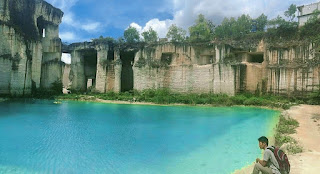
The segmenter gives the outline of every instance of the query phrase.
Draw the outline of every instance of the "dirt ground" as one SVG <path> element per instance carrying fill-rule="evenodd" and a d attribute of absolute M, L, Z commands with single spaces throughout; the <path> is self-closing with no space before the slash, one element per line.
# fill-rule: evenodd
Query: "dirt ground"
<path fill-rule="evenodd" d="M 291 117 L 295 119 L 299 122 L 299 126 L 296 130 L 297 132 L 291 136 L 297 140 L 303 148 L 303 152 L 298 154 L 288 155 L 289 161 L 291 165 L 291 174 L 320 174 L 320 106 L 306 105 L 300 105 L 296 106 L 290 108 L 289 110 L 283 111 L 283 114 Z M 253 165 L 245 168 L 241 170 L 236 171 L 235 174 L 251 174 L 253 169 Z"/>

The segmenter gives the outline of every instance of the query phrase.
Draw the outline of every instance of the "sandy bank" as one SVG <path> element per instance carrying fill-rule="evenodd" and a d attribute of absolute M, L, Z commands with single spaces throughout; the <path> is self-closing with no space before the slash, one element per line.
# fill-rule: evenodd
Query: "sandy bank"
<path fill-rule="evenodd" d="M 283 111 L 282 115 L 287 115 L 295 119 L 299 122 L 299 126 L 296 130 L 297 132 L 291 136 L 297 140 L 304 148 L 304 152 L 298 154 L 290 155 L 289 153 L 288 157 L 291 164 L 291 174 L 318 174 L 320 170 L 320 110 L 320 106 L 306 105 L 295 106 L 290 108 L 289 110 Z M 236 171 L 234 174 L 250 174 L 253 169 L 253 164 L 241 170 Z"/>
<path fill-rule="evenodd" d="M 291 174 L 318 174 L 320 171 L 320 112 L 320 106 L 304 105 L 300 105 L 291 108 L 284 112 L 299 122 L 299 126 L 296 133 L 291 136 L 299 141 L 304 148 L 304 152 L 299 154 L 291 155 L 288 157 L 291 163 Z"/>

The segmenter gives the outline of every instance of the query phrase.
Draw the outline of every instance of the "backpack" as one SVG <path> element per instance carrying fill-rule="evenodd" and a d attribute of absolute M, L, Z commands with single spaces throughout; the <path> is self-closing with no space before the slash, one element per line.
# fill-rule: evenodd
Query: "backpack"
<path fill-rule="evenodd" d="M 286 154 L 280 149 L 273 146 L 271 147 L 273 148 L 266 148 L 272 151 L 278 163 L 280 168 L 279 169 L 280 173 L 283 174 L 289 174 L 290 172 L 290 164 Z"/>

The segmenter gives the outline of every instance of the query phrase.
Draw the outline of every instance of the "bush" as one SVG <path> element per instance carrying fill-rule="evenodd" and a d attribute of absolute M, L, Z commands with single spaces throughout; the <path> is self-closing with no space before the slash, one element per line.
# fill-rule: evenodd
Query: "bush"
<path fill-rule="evenodd" d="M 56 80 L 56 81 L 52 83 L 50 89 L 54 95 L 57 95 L 62 94 L 63 85 L 61 80 Z"/>
<path fill-rule="evenodd" d="M 289 134 L 292 134 L 296 132 L 296 129 L 299 125 L 299 123 L 295 120 L 289 117 L 290 118 L 286 118 L 282 115 L 280 115 L 279 122 L 276 129 L 275 140 L 275 145 L 279 147 L 281 147 L 283 144 L 288 143 L 289 145 L 287 148 L 288 151 L 294 154 L 302 152 L 303 149 L 302 148 L 295 139 L 289 136 Z"/>
<path fill-rule="evenodd" d="M 248 98 L 243 95 L 238 95 L 240 96 L 235 96 L 231 98 L 231 101 L 236 105 L 243 105 L 244 103 L 247 99 Z"/>
<path fill-rule="evenodd" d="M 280 133 L 276 133 L 275 138 L 275 145 L 279 147 L 280 147 L 285 143 L 295 143 L 296 145 L 297 141 L 291 137 L 287 135 L 281 135 Z"/>
<path fill-rule="evenodd" d="M 262 99 L 256 98 L 257 97 L 254 97 L 250 98 L 244 101 L 244 105 L 254 105 L 261 106 L 263 103 Z"/>

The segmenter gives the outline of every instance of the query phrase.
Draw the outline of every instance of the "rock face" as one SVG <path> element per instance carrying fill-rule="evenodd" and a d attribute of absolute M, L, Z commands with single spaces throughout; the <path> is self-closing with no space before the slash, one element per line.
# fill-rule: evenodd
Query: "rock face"
<path fill-rule="evenodd" d="M 65 47 L 63 51 L 71 53 L 71 63 L 70 70 L 61 63 L 61 41 L 58 36 L 61 19 L 63 15 L 62 11 L 41 0 L 0 0 L 0 94 L 20 95 L 29 94 L 37 88 L 50 88 L 53 83 L 57 82 L 61 83 L 64 78 L 64 87 L 69 88 L 69 78 L 72 90 L 79 91 L 95 91 L 103 93 L 110 91 L 118 92 L 149 89 L 168 88 L 174 92 L 197 93 L 210 93 L 234 95 L 241 92 L 264 93 L 295 95 L 303 95 L 309 92 L 318 91 L 320 87 L 320 58 L 319 45 L 308 42 L 296 41 L 287 43 L 251 42 L 246 44 L 242 41 L 231 41 L 227 43 L 218 42 L 198 43 L 180 43 L 160 42 L 152 44 L 139 43 L 131 45 L 115 45 L 111 43 L 98 41 L 93 42 L 75 43 Z"/>
<path fill-rule="evenodd" d="M 320 63 L 318 46 L 314 44 L 298 42 L 290 45 L 283 43 L 272 44 L 261 41 L 253 47 L 245 48 L 236 44 L 208 43 L 195 44 L 161 43 L 146 45 L 126 45 L 121 47 L 108 44 L 94 43 L 81 43 L 73 44 L 69 47 L 72 54 L 71 73 L 72 88 L 75 90 L 86 91 L 89 81 L 94 88 L 98 92 L 104 93 L 108 91 L 120 92 L 121 91 L 166 88 L 176 92 L 210 93 L 234 95 L 241 92 L 266 93 L 293 95 L 300 95 L 305 93 L 319 90 L 320 80 Z"/>
<path fill-rule="evenodd" d="M 52 83 L 56 81 L 61 81 L 62 74 L 61 63 L 61 41 L 59 37 L 59 25 L 63 16 L 63 12 L 44 1 L 40 0 L 0 0 L 0 94 L 19 95 L 29 94 L 37 88 L 50 88 Z"/>

